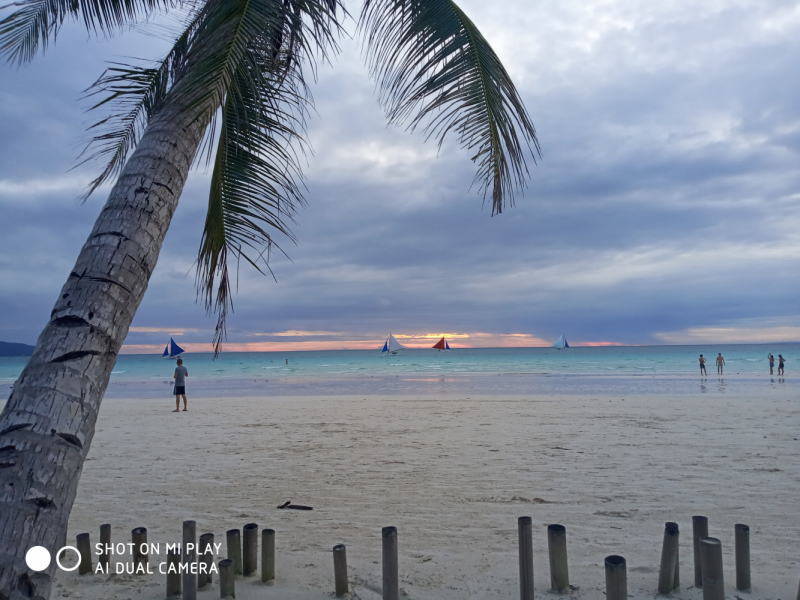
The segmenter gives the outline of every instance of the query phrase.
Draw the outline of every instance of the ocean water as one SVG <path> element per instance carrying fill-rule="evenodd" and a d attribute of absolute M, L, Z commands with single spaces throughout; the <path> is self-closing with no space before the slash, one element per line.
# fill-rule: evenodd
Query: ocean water
<path fill-rule="evenodd" d="M 761 345 L 578 347 L 565 350 L 549 348 L 511 348 L 457 349 L 442 352 L 431 349 L 406 349 L 396 356 L 381 355 L 379 351 L 360 350 L 246 353 L 223 353 L 215 361 L 210 353 L 187 353 L 183 357 L 190 374 L 187 391 L 196 396 L 247 395 L 389 394 L 396 393 L 471 393 L 504 394 L 537 393 L 727 393 L 751 393 L 754 389 L 797 384 L 794 372 L 800 358 L 800 343 Z M 155 355 L 121 355 L 112 374 L 107 394 L 127 397 L 170 395 L 174 362 Z M 24 366 L 26 358 L 0 358 L 0 389 L 9 390 Z M 785 356 L 788 378 L 769 377 L 768 352 Z M 723 378 L 717 377 L 714 363 L 717 352 L 722 352 L 726 362 Z M 698 358 L 701 353 L 707 358 L 708 378 L 700 378 Z"/>

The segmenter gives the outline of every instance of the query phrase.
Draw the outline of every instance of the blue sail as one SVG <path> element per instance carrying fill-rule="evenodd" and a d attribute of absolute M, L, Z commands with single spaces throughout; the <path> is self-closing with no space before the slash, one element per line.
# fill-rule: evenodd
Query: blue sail
<path fill-rule="evenodd" d="M 177 345 L 171 337 L 170 342 L 170 358 L 176 357 L 184 352 L 184 350 Z"/>
<path fill-rule="evenodd" d="M 388 339 L 385 343 L 383 348 L 381 352 L 384 353 L 384 352 L 388 352 Z"/>
<path fill-rule="evenodd" d="M 564 346 L 565 348 L 569 348 L 570 347 L 565 337 L 564 342 L 565 345 Z"/>
<path fill-rule="evenodd" d="M 162 355 L 162 357 L 169 357 L 169 345 L 167 345 Z"/>
<path fill-rule="evenodd" d="M 445 348 L 446 350 L 450 350 L 449 344 L 446 340 L 445 342 Z"/>

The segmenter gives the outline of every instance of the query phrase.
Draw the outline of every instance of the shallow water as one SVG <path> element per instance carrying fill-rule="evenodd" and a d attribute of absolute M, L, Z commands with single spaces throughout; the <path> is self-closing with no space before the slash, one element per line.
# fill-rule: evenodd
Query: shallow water
<path fill-rule="evenodd" d="M 301 352 L 224 353 L 215 361 L 210 353 L 186 353 L 184 359 L 189 371 L 188 390 L 192 395 L 208 397 L 221 396 L 430 393 L 520 394 L 529 393 L 583 394 L 592 392 L 618 394 L 750 393 L 755 390 L 794 385 L 792 361 L 800 355 L 800 343 L 763 345 L 579 347 L 566 350 L 538 348 L 455 349 L 445 353 L 430 349 L 406 349 L 396 356 L 381 355 L 378 351 L 352 350 Z M 174 362 L 154 355 L 121 355 L 112 374 L 108 394 L 119 397 L 133 396 L 156 397 L 170 395 Z M 25 364 L 26 358 L 0 358 L 0 389 L 8 391 Z M 769 377 L 767 357 L 769 352 L 786 356 L 789 378 Z M 726 362 L 724 377 L 718 377 L 713 363 L 717 352 L 722 352 Z M 709 378 L 699 378 L 698 358 L 701 353 L 708 359 Z"/>

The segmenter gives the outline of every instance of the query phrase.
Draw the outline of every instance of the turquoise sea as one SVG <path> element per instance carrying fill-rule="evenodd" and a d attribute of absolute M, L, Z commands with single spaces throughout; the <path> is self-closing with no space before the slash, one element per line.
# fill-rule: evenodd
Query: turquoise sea
<path fill-rule="evenodd" d="M 247 353 L 223 353 L 215 361 L 210 353 L 186 353 L 183 358 L 190 374 L 187 391 L 196 396 L 249 395 L 385 394 L 400 393 L 472 393 L 501 394 L 538 393 L 684 393 L 708 392 L 747 393 L 768 385 L 792 385 L 800 356 L 800 343 L 759 345 L 577 347 L 564 350 L 549 348 L 489 348 L 440 351 L 429 349 L 406 349 L 396 356 L 381 355 L 379 351 L 359 350 Z M 120 355 L 107 394 L 122 396 L 154 396 L 169 395 L 174 362 L 156 355 Z M 0 389 L 9 390 L 25 364 L 26 358 L 0 358 Z M 767 356 L 769 352 L 786 357 L 786 378 L 769 377 Z M 723 354 L 726 364 L 722 378 L 717 376 L 714 362 L 718 351 Z M 707 359 L 708 378 L 699 377 L 698 357 L 702 353 Z"/>

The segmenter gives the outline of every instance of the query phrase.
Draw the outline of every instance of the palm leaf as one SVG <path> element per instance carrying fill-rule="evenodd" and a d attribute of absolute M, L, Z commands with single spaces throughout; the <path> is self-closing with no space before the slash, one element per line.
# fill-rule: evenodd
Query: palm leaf
<path fill-rule="evenodd" d="M 452 0 L 366 0 L 360 19 L 360 26 L 365 42 L 365 54 L 372 75 L 378 82 L 380 100 L 391 124 L 408 123 L 411 130 L 421 125 L 427 136 L 437 138 L 440 147 L 451 130 L 456 135 L 461 146 L 474 152 L 472 159 L 479 166 L 474 181 L 485 199 L 491 189 L 492 214 L 502 212 L 506 202 L 513 205 L 515 190 L 524 188 L 529 174 L 525 155 L 530 154 L 535 162 L 541 154 L 534 127 L 514 85 L 498 57 L 473 23 Z"/>
<path fill-rule="evenodd" d="M 298 157 L 292 148 L 303 145 L 304 122 L 299 117 L 303 108 L 292 104 L 303 102 L 303 98 L 279 91 L 270 95 L 267 90 L 254 88 L 252 79 L 244 68 L 236 78 L 222 112 L 219 141 L 212 178 L 207 215 L 199 252 L 197 274 L 198 291 L 208 310 L 219 315 L 214 341 L 217 353 L 225 336 L 225 323 L 232 297 L 229 260 L 244 260 L 261 272 L 268 268 L 268 252 L 274 247 L 280 250 L 272 236 L 277 232 L 295 241 L 287 223 L 293 219 L 296 208 L 305 203 L 299 183 L 302 178 Z M 275 102 L 276 97 L 288 98 L 289 102 Z"/>
<path fill-rule="evenodd" d="M 195 37 L 201 14 L 199 12 L 188 20 L 188 25 L 176 41 L 164 60 L 153 67 L 120 64 L 110 68 L 85 92 L 87 98 L 102 97 L 89 110 L 96 110 L 107 105 L 112 107 L 112 114 L 90 126 L 89 131 L 95 133 L 81 154 L 79 165 L 101 159 L 107 161 L 99 176 L 92 181 L 82 199 L 88 198 L 100 185 L 121 172 L 130 151 L 134 150 L 150 119 L 162 105 L 168 91 L 186 71 L 188 50 Z"/>
<path fill-rule="evenodd" d="M 90 191 L 120 170 L 149 120 L 167 98 L 197 113 L 207 129 L 207 148 L 211 151 L 217 112 L 221 109 L 220 130 L 206 221 L 198 258 L 198 293 L 208 309 L 219 314 L 215 344 L 217 352 L 225 335 L 225 319 L 232 305 L 229 261 L 248 262 L 261 272 L 270 268 L 264 254 L 277 247 L 272 235 L 275 231 L 294 239 L 288 226 L 298 205 L 303 204 L 299 155 L 304 149 L 305 116 L 311 102 L 302 67 L 307 63 L 313 70 L 316 59 L 326 60 L 329 50 L 336 50 L 335 35 L 340 32 L 336 12 L 341 6 L 337 0 L 213 0 L 199 10 L 166 59 L 154 68 L 115 66 L 89 92 L 104 97 L 92 107 L 114 106 L 114 114 L 94 125 L 102 132 L 92 140 L 93 153 L 87 158 L 108 158 L 107 166 L 93 183 Z"/>
<path fill-rule="evenodd" d="M 49 42 L 54 41 L 66 17 L 77 19 L 82 16 L 86 28 L 91 31 L 109 34 L 148 17 L 155 10 L 170 8 L 177 5 L 180 0 L 20 0 L 1 8 L 18 7 L 18 9 L 0 22 L 0 55 L 5 55 L 10 62 L 22 63 L 30 61 L 40 48 L 45 49 Z"/>

